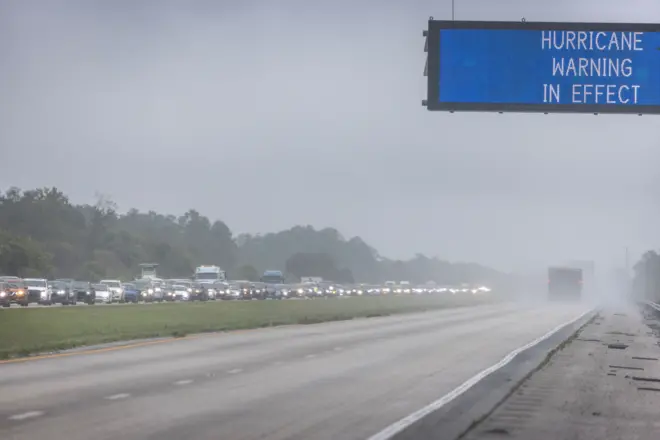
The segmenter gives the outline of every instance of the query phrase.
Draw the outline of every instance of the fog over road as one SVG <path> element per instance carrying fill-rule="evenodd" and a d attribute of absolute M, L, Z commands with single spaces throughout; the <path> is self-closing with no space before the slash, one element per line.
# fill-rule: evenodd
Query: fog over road
<path fill-rule="evenodd" d="M 0 364 L 0 439 L 62 438 L 67 440 L 140 439 L 176 440 L 185 439 L 364 439 L 435 400 L 521 346 L 587 311 L 587 305 L 526 305 L 500 304 L 360 320 L 196 336 L 168 342 L 154 342 L 132 348 Z"/>

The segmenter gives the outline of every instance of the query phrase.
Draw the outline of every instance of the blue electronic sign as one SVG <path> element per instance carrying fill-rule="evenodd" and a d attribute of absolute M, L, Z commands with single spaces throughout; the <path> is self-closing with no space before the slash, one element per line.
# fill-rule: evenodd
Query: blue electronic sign
<path fill-rule="evenodd" d="M 429 110 L 568 112 L 581 113 L 660 113 L 660 25 L 648 25 L 505 22 L 474 22 L 430 21 L 429 25 L 428 42 L 429 62 L 428 69 L 429 93 L 427 104 Z"/>

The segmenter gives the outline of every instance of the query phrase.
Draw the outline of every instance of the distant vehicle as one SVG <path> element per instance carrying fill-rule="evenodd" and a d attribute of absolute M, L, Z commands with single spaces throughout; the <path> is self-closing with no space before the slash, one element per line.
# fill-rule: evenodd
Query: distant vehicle
<path fill-rule="evenodd" d="M 8 284 L 5 280 L 1 279 L 0 280 L 0 306 L 5 307 L 10 307 L 10 302 L 8 288 Z"/>
<path fill-rule="evenodd" d="M 285 277 L 282 271 L 276 270 L 266 270 L 263 274 L 260 280 L 262 283 L 271 284 L 283 284 L 285 281 Z"/>
<path fill-rule="evenodd" d="M 27 278 L 23 280 L 27 286 L 28 298 L 28 302 L 33 303 L 38 303 L 44 305 L 48 305 L 52 304 L 50 299 L 51 293 L 46 279 L 31 278 Z"/>
<path fill-rule="evenodd" d="M 221 298 L 226 299 L 242 299 L 243 295 L 243 290 L 244 284 L 241 282 L 230 282 L 226 290 L 225 295 Z"/>
<path fill-rule="evenodd" d="M 113 293 L 108 285 L 104 284 L 91 284 L 91 290 L 93 293 L 93 297 L 88 301 L 89 305 L 98 302 L 109 304 L 113 302 Z"/>
<path fill-rule="evenodd" d="M 248 281 L 244 280 L 238 280 L 230 283 L 230 299 L 252 299 L 252 283 Z"/>
<path fill-rule="evenodd" d="M 121 280 L 101 280 L 100 283 L 106 285 L 110 290 L 112 294 L 112 301 L 121 303 L 125 302 L 124 292 L 122 286 Z"/>
<path fill-rule="evenodd" d="M 315 283 L 317 284 L 323 282 L 323 278 L 321 277 L 301 277 L 300 283 L 301 282 L 302 284 L 309 283 Z"/>
<path fill-rule="evenodd" d="M 27 286 L 23 280 L 19 278 L 3 277 L 0 280 L 2 283 L 3 289 L 0 295 L 0 304 L 4 307 L 10 307 L 11 303 L 18 304 L 22 306 L 27 307 L 29 303 L 28 300 Z"/>
<path fill-rule="evenodd" d="M 194 281 L 200 283 L 213 283 L 219 281 L 226 281 L 226 272 L 218 266 L 208 265 L 203 265 L 196 268 L 194 276 Z"/>
<path fill-rule="evenodd" d="M 208 301 L 209 297 L 208 296 L 208 283 L 204 283 L 198 282 L 200 283 L 193 283 L 192 287 L 192 291 L 190 294 L 189 300 L 192 301 L 198 300 L 199 301 Z"/>
<path fill-rule="evenodd" d="M 49 287 L 51 291 L 51 302 L 54 304 L 58 303 L 63 305 L 67 305 L 76 301 L 76 296 L 73 289 L 73 281 L 66 279 L 67 280 L 62 279 L 49 282 Z"/>
<path fill-rule="evenodd" d="M 254 282 L 250 284 L 251 293 L 251 297 L 255 299 L 265 299 L 267 295 L 267 284 L 263 282 Z"/>
<path fill-rule="evenodd" d="M 213 288 L 215 289 L 216 293 L 216 299 L 228 299 L 229 297 L 229 292 L 230 284 L 225 281 L 221 281 L 213 284 Z"/>
<path fill-rule="evenodd" d="M 137 280 L 133 283 L 139 293 L 139 300 L 146 302 L 154 302 L 155 289 L 156 287 L 152 279 L 141 279 Z"/>
<path fill-rule="evenodd" d="M 141 279 L 151 279 L 158 278 L 157 271 L 157 267 L 160 265 L 156 263 L 142 263 L 141 265 L 140 263 L 141 271 Z"/>
<path fill-rule="evenodd" d="M 140 292 L 137 288 L 135 284 L 131 283 L 123 283 L 122 287 L 123 287 L 124 298 L 125 302 L 137 303 L 140 299 Z"/>
<path fill-rule="evenodd" d="M 162 284 L 161 286 L 163 290 L 163 297 L 164 301 L 168 301 L 172 302 L 176 300 L 176 298 L 174 286 L 175 283 L 169 280 L 165 280 Z"/>
<path fill-rule="evenodd" d="M 173 284 L 172 289 L 173 287 L 175 301 L 176 300 L 183 301 L 187 301 L 191 298 L 190 297 L 192 289 L 182 284 Z"/>
<path fill-rule="evenodd" d="M 69 305 L 75 305 L 77 301 L 88 303 L 94 303 L 94 298 L 91 283 L 87 281 L 74 281 L 71 283 L 74 296 L 74 301 L 69 303 Z"/>
<path fill-rule="evenodd" d="M 550 267 L 548 270 L 548 298 L 552 300 L 558 300 L 567 299 L 571 300 L 580 299 L 582 294 L 583 280 L 583 274 L 582 269 L 570 267 Z"/>

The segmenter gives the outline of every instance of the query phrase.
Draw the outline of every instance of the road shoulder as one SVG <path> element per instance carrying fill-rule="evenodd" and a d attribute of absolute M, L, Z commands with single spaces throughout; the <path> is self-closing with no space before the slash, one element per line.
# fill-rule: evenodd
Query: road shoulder
<path fill-rule="evenodd" d="M 483 419 L 501 402 L 511 395 L 516 390 L 520 383 L 545 364 L 554 352 L 560 350 L 586 326 L 598 316 L 595 311 L 584 315 L 579 319 L 563 327 L 545 339 L 519 353 L 508 363 L 488 375 L 442 407 L 407 427 L 390 438 L 399 440 L 444 439 L 455 440 L 475 426 L 478 421 Z"/>
<path fill-rule="evenodd" d="M 587 439 L 620 438 L 619 439 L 660 439 L 660 425 L 657 421 L 657 409 L 660 405 L 660 350 L 653 329 L 658 327 L 658 319 L 655 314 L 631 307 L 602 311 L 597 319 L 587 325 L 569 344 L 552 356 L 546 364 L 525 381 L 485 419 L 474 426 L 463 438 L 467 440 L 484 440 L 496 438 L 545 440 L 574 438 Z"/>

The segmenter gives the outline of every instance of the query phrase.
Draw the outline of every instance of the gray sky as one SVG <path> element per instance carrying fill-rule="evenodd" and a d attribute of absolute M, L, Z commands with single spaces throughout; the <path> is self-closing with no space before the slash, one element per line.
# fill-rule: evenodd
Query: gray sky
<path fill-rule="evenodd" d="M 0 0 L 0 147 L 3 161 L 18 165 L 2 167 L 0 187 L 58 186 L 78 202 L 91 201 L 97 191 L 112 197 L 122 209 L 135 208 L 179 214 L 192 206 L 213 219 L 222 218 L 235 233 L 276 231 L 297 224 L 337 227 L 345 236 L 359 235 L 387 256 L 404 258 L 420 252 L 455 260 L 476 261 L 508 271 L 562 260 L 592 258 L 607 264 L 622 262 L 626 244 L 634 254 L 660 244 L 657 221 L 660 204 L 660 118 L 649 116 L 447 114 L 426 112 L 420 104 L 425 94 L 423 31 L 428 17 L 451 18 L 450 0 L 308 1 L 304 0 L 176 1 L 67 1 Z M 456 19 L 556 21 L 660 21 L 660 4 L 655 0 L 456 0 Z"/>

